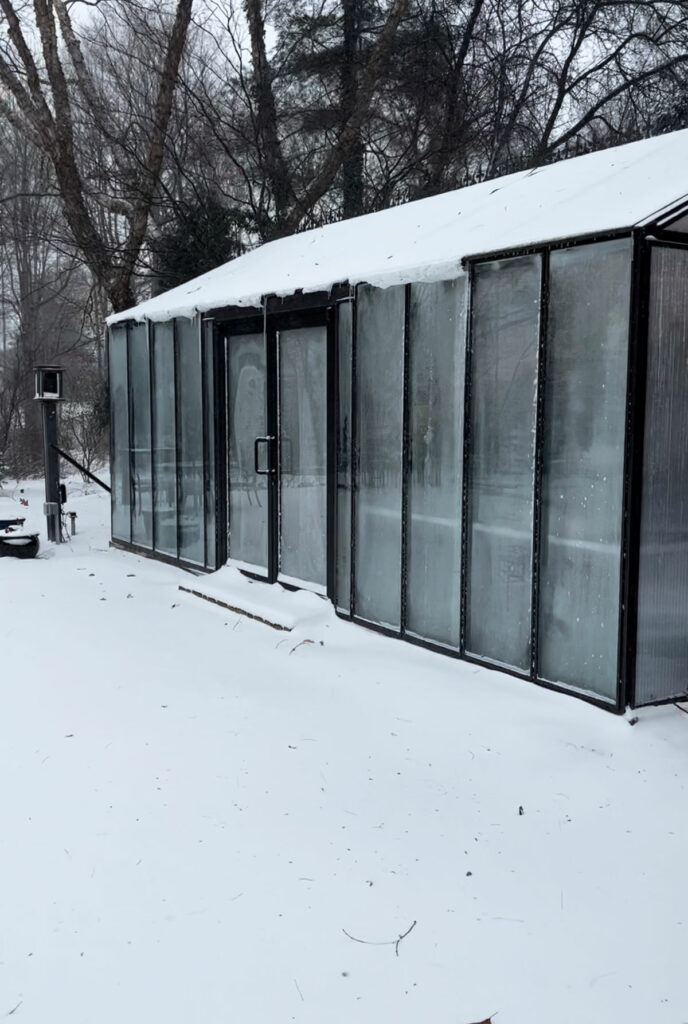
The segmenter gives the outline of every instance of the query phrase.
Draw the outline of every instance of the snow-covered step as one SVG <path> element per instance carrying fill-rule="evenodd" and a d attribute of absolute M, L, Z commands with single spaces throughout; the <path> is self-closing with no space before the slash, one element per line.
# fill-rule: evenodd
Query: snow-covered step
<path fill-rule="evenodd" d="M 235 568 L 226 566 L 212 574 L 195 579 L 191 585 L 179 584 L 179 590 L 203 599 L 238 614 L 244 615 L 278 630 L 290 631 L 326 621 L 334 614 L 330 604 L 324 597 L 304 590 L 296 591 L 287 590 L 279 584 L 272 585 L 248 578 Z"/>

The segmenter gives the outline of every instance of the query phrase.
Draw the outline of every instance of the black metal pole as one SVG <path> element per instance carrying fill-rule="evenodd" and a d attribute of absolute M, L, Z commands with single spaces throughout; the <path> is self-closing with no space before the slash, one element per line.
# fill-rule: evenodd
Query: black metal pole
<path fill-rule="evenodd" d="M 46 499 L 44 507 L 46 518 L 48 540 L 57 543 L 61 543 L 61 513 L 59 475 L 59 460 L 56 448 L 57 436 L 57 402 L 50 400 L 42 400 L 44 455 L 45 493 Z"/>

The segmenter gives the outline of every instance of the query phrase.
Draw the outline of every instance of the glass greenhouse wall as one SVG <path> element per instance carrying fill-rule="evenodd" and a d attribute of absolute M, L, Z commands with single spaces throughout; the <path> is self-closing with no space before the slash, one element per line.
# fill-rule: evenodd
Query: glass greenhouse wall
<path fill-rule="evenodd" d="M 406 637 L 426 642 L 559 688 L 575 690 L 612 706 L 617 702 L 627 370 L 631 299 L 632 240 L 624 239 L 475 263 L 469 275 L 452 282 L 385 289 L 359 288 L 357 296 L 354 371 L 355 442 L 353 491 L 354 617 Z"/>
<path fill-rule="evenodd" d="M 112 531 L 115 542 L 199 569 L 213 570 L 227 561 L 256 577 L 326 593 L 339 614 L 402 638 L 582 696 L 613 709 L 675 698 L 688 690 L 688 527 L 687 523 L 688 430 L 688 246 L 647 243 L 638 233 L 469 260 L 464 274 L 453 280 L 378 288 L 367 284 L 303 302 L 165 323 L 116 325 L 110 332 Z"/>
<path fill-rule="evenodd" d="M 111 428 L 112 537 L 116 541 L 200 568 L 216 568 L 215 507 L 215 447 L 212 429 L 214 401 L 208 382 L 213 380 L 212 335 L 202 334 L 199 320 L 181 318 L 165 324 L 129 324 L 112 328 L 109 343 L 109 366 L 112 416 Z"/>

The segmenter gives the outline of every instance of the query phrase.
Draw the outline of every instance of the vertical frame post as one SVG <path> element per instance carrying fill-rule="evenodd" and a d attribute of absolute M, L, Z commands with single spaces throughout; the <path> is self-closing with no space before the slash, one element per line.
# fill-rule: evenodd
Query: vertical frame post
<path fill-rule="evenodd" d="M 202 429 L 202 485 L 203 549 L 203 564 L 207 569 L 208 563 L 208 547 L 207 524 L 209 480 L 209 466 L 207 408 L 206 388 L 207 384 L 207 364 L 204 321 L 202 315 L 198 313 L 198 337 L 201 373 L 201 407 Z"/>
<path fill-rule="evenodd" d="M 268 445 L 268 466 L 270 470 L 267 479 L 268 519 L 268 537 L 267 580 L 271 583 L 276 581 L 279 570 L 279 553 L 280 531 L 279 516 L 280 506 L 279 479 L 281 475 L 280 463 L 281 459 L 279 448 L 280 430 L 279 385 L 279 334 L 273 322 L 268 320 L 266 301 L 264 316 L 264 341 L 266 353 L 266 398 L 267 404 L 266 417 L 267 435 L 275 439 Z"/>
<path fill-rule="evenodd" d="M 154 370 L 153 347 L 153 331 L 152 322 L 146 320 L 149 364 L 149 397 L 151 464 L 151 545 L 152 551 L 156 552 L 157 547 L 156 524 L 156 485 L 155 442 L 156 430 L 154 397 L 156 382 Z"/>
<path fill-rule="evenodd" d="M 532 564 L 530 667 L 530 676 L 532 680 L 537 679 L 538 670 L 540 571 L 542 544 L 542 482 L 544 463 L 545 394 L 549 300 L 550 256 L 549 249 L 541 252 L 540 302 L 538 332 L 538 350 L 536 396 L 536 426 L 534 480 Z"/>
<path fill-rule="evenodd" d="M 643 461 L 649 326 L 649 307 L 651 276 L 651 248 L 642 230 L 635 230 L 633 236 L 630 327 L 629 331 L 624 454 L 622 544 L 620 582 L 617 709 L 621 711 L 629 704 L 635 706 L 636 692 L 635 681 L 642 497 Z"/>
<path fill-rule="evenodd" d="M 337 444 L 338 370 L 338 350 L 335 326 L 336 316 L 334 307 L 330 306 L 326 311 L 326 543 L 326 589 L 328 598 L 336 605 L 337 495 Z"/>
<path fill-rule="evenodd" d="M 473 263 L 468 265 L 467 276 L 466 338 L 465 357 L 464 398 L 463 466 L 462 471 L 461 532 L 461 569 L 460 592 L 460 631 L 459 652 L 462 657 L 465 653 L 467 606 L 468 598 L 468 530 L 471 442 L 472 355 L 473 347 L 473 298 L 475 275 Z"/>
<path fill-rule="evenodd" d="M 357 297 L 358 289 L 356 288 L 353 295 L 352 316 L 351 358 L 351 508 L 351 549 L 350 572 L 350 611 L 353 618 L 356 614 L 356 510 L 357 506 L 356 495 L 358 486 L 359 464 L 358 421 L 358 410 L 359 394 L 357 374 L 358 370 L 357 365 Z"/>
<path fill-rule="evenodd" d="M 402 401 L 402 450 L 401 469 L 402 473 L 401 488 L 401 547 L 400 570 L 400 633 L 403 637 L 406 633 L 408 596 L 407 594 L 408 578 L 409 510 L 409 474 L 411 466 L 410 437 L 409 362 L 409 348 L 411 285 L 407 283 L 404 294 L 403 354 Z"/>
<path fill-rule="evenodd" d="M 182 493 L 180 477 L 180 423 L 179 408 L 180 404 L 179 369 L 179 356 L 178 351 L 179 339 L 177 327 L 177 318 L 172 320 L 173 334 L 174 366 L 174 405 L 175 427 L 175 482 L 176 504 L 176 536 L 177 558 L 180 558 L 181 544 L 181 515 L 180 504 Z"/>
<path fill-rule="evenodd" d="M 114 432 L 113 428 L 114 420 L 114 404 L 111 386 L 110 359 L 110 337 L 111 327 L 106 327 L 105 350 L 105 362 L 107 378 L 106 383 L 106 389 L 109 411 L 108 423 L 109 427 L 108 447 L 109 451 L 109 463 L 111 474 L 114 463 Z M 112 539 L 113 529 L 113 514 L 116 488 L 114 480 L 111 479 L 110 506 L 110 536 Z"/>
<path fill-rule="evenodd" d="M 227 529 L 228 517 L 227 494 L 228 424 L 228 409 L 224 338 L 219 329 L 217 323 L 213 321 L 213 362 L 214 378 L 213 382 L 215 435 L 215 510 L 216 564 L 219 569 L 227 560 Z"/>
<path fill-rule="evenodd" d="M 134 533 L 133 529 L 134 507 L 134 464 L 132 447 L 133 417 L 133 390 L 131 384 L 131 333 L 130 326 L 127 322 L 126 329 L 126 359 L 127 381 L 127 411 L 128 417 L 127 428 L 127 445 L 129 472 L 129 543 L 133 543 Z"/>

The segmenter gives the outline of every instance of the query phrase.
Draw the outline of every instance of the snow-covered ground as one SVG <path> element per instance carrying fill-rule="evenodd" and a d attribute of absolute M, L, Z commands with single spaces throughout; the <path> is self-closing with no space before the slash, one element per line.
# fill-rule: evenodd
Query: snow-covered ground
<path fill-rule="evenodd" d="M 194 578 L 177 569 L 108 548 L 108 496 L 94 488 L 69 502 L 78 515 L 79 533 L 68 546 L 44 546 L 36 561 L 0 559 L 0 1016 L 25 1024 L 174 1024 L 236 1022 L 243 1024 L 466 1024 L 493 1016 L 495 1024 L 680 1024 L 688 1021 L 686 864 L 688 860 L 688 716 L 673 706 L 640 712 L 637 725 L 563 696 L 387 639 L 327 616 L 284 634 L 178 591 Z M 32 510 L 41 509 L 41 484 L 26 485 Z"/>

